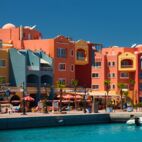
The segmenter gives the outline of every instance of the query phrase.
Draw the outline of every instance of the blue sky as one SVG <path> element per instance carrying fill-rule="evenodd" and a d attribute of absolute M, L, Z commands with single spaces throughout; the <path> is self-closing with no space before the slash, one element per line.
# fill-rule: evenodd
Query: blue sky
<path fill-rule="evenodd" d="M 98 43 L 102 43 L 106 46 L 118 45 L 119 46 L 130 46 L 135 43 L 139 44 L 142 43 L 142 0 L 1 0 L 0 13 L 0 27 L 4 24 L 9 22 L 14 24 L 18 26 L 21 25 L 37 25 L 37 27 L 42 33 L 45 38 L 51 38 L 57 35 L 61 34 L 72 37 L 75 40 L 82 39 L 93 42 Z"/>

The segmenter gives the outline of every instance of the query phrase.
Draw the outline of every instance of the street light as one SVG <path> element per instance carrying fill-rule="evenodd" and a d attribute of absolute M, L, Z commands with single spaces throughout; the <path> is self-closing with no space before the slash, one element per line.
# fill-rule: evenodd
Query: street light
<path fill-rule="evenodd" d="M 23 111 L 22 115 L 26 115 L 26 108 L 25 95 L 25 86 L 24 81 L 21 86 L 21 90 L 23 98 L 22 102 L 23 106 L 22 113 Z"/>
<path fill-rule="evenodd" d="M 84 90 L 83 103 L 83 112 L 86 113 L 86 101 L 87 93 L 86 95 L 87 91 L 85 86 Z"/>
<path fill-rule="evenodd" d="M 47 106 L 48 93 L 48 88 L 47 90 L 48 85 L 45 81 L 44 85 L 45 89 L 45 98 L 44 102 L 45 100 L 44 105 L 44 109 L 45 107 L 44 112 L 47 113 L 48 113 Z"/>

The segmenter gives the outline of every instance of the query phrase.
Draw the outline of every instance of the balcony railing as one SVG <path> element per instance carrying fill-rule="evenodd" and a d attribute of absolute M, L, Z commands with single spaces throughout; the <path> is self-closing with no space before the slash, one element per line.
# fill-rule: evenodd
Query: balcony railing
<path fill-rule="evenodd" d="M 79 60 L 84 61 L 85 59 L 85 57 L 77 56 L 77 60 Z"/>
<path fill-rule="evenodd" d="M 27 87 L 38 87 L 40 84 L 40 87 L 48 87 L 51 85 L 47 84 L 47 86 L 45 86 L 45 83 L 39 83 L 41 84 L 37 83 L 27 83 Z"/>
<path fill-rule="evenodd" d="M 30 71 L 39 71 L 39 66 L 29 66 L 26 68 Z"/>
<path fill-rule="evenodd" d="M 38 85 L 38 83 L 27 83 L 27 87 L 37 87 Z"/>
<path fill-rule="evenodd" d="M 121 65 L 121 68 L 133 68 L 133 65 Z"/>
<path fill-rule="evenodd" d="M 52 71 L 52 67 L 41 67 L 40 70 L 43 71 Z"/>

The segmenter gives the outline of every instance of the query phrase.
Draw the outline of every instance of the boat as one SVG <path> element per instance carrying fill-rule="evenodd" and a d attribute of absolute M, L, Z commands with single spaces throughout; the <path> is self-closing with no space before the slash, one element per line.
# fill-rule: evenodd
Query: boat
<path fill-rule="evenodd" d="M 125 123 L 129 125 L 134 125 L 138 126 L 142 125 L 142 117 L 133 117 L 135 118 L 131 118 Z"/>

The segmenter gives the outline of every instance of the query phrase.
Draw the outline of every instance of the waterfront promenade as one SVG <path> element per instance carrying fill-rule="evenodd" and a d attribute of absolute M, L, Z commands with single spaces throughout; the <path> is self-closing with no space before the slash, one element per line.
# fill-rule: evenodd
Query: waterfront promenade
<path fill-rule="evenodd" d="M 130 117 L 130 115 L 141 116 L 142 116 L 142 112 L 125 112 L 117 111 L 110 113 L 106 113 L 105 111 L 101 111 L 98 113 L 87 113 L 85 114 L 81 111 L 70 111 L 65 114 L 55 113 L 46 113 L 48 114 L 42 113 L 34 113 L 28 112 L 27 115 L 22 115 L 22 113 L 0 114 L 0 130 L 17 129 L 29 128 L 46 127 L 68 126 L 77 125 L 98 124 L 105 123 L 125 123 Z"/>

